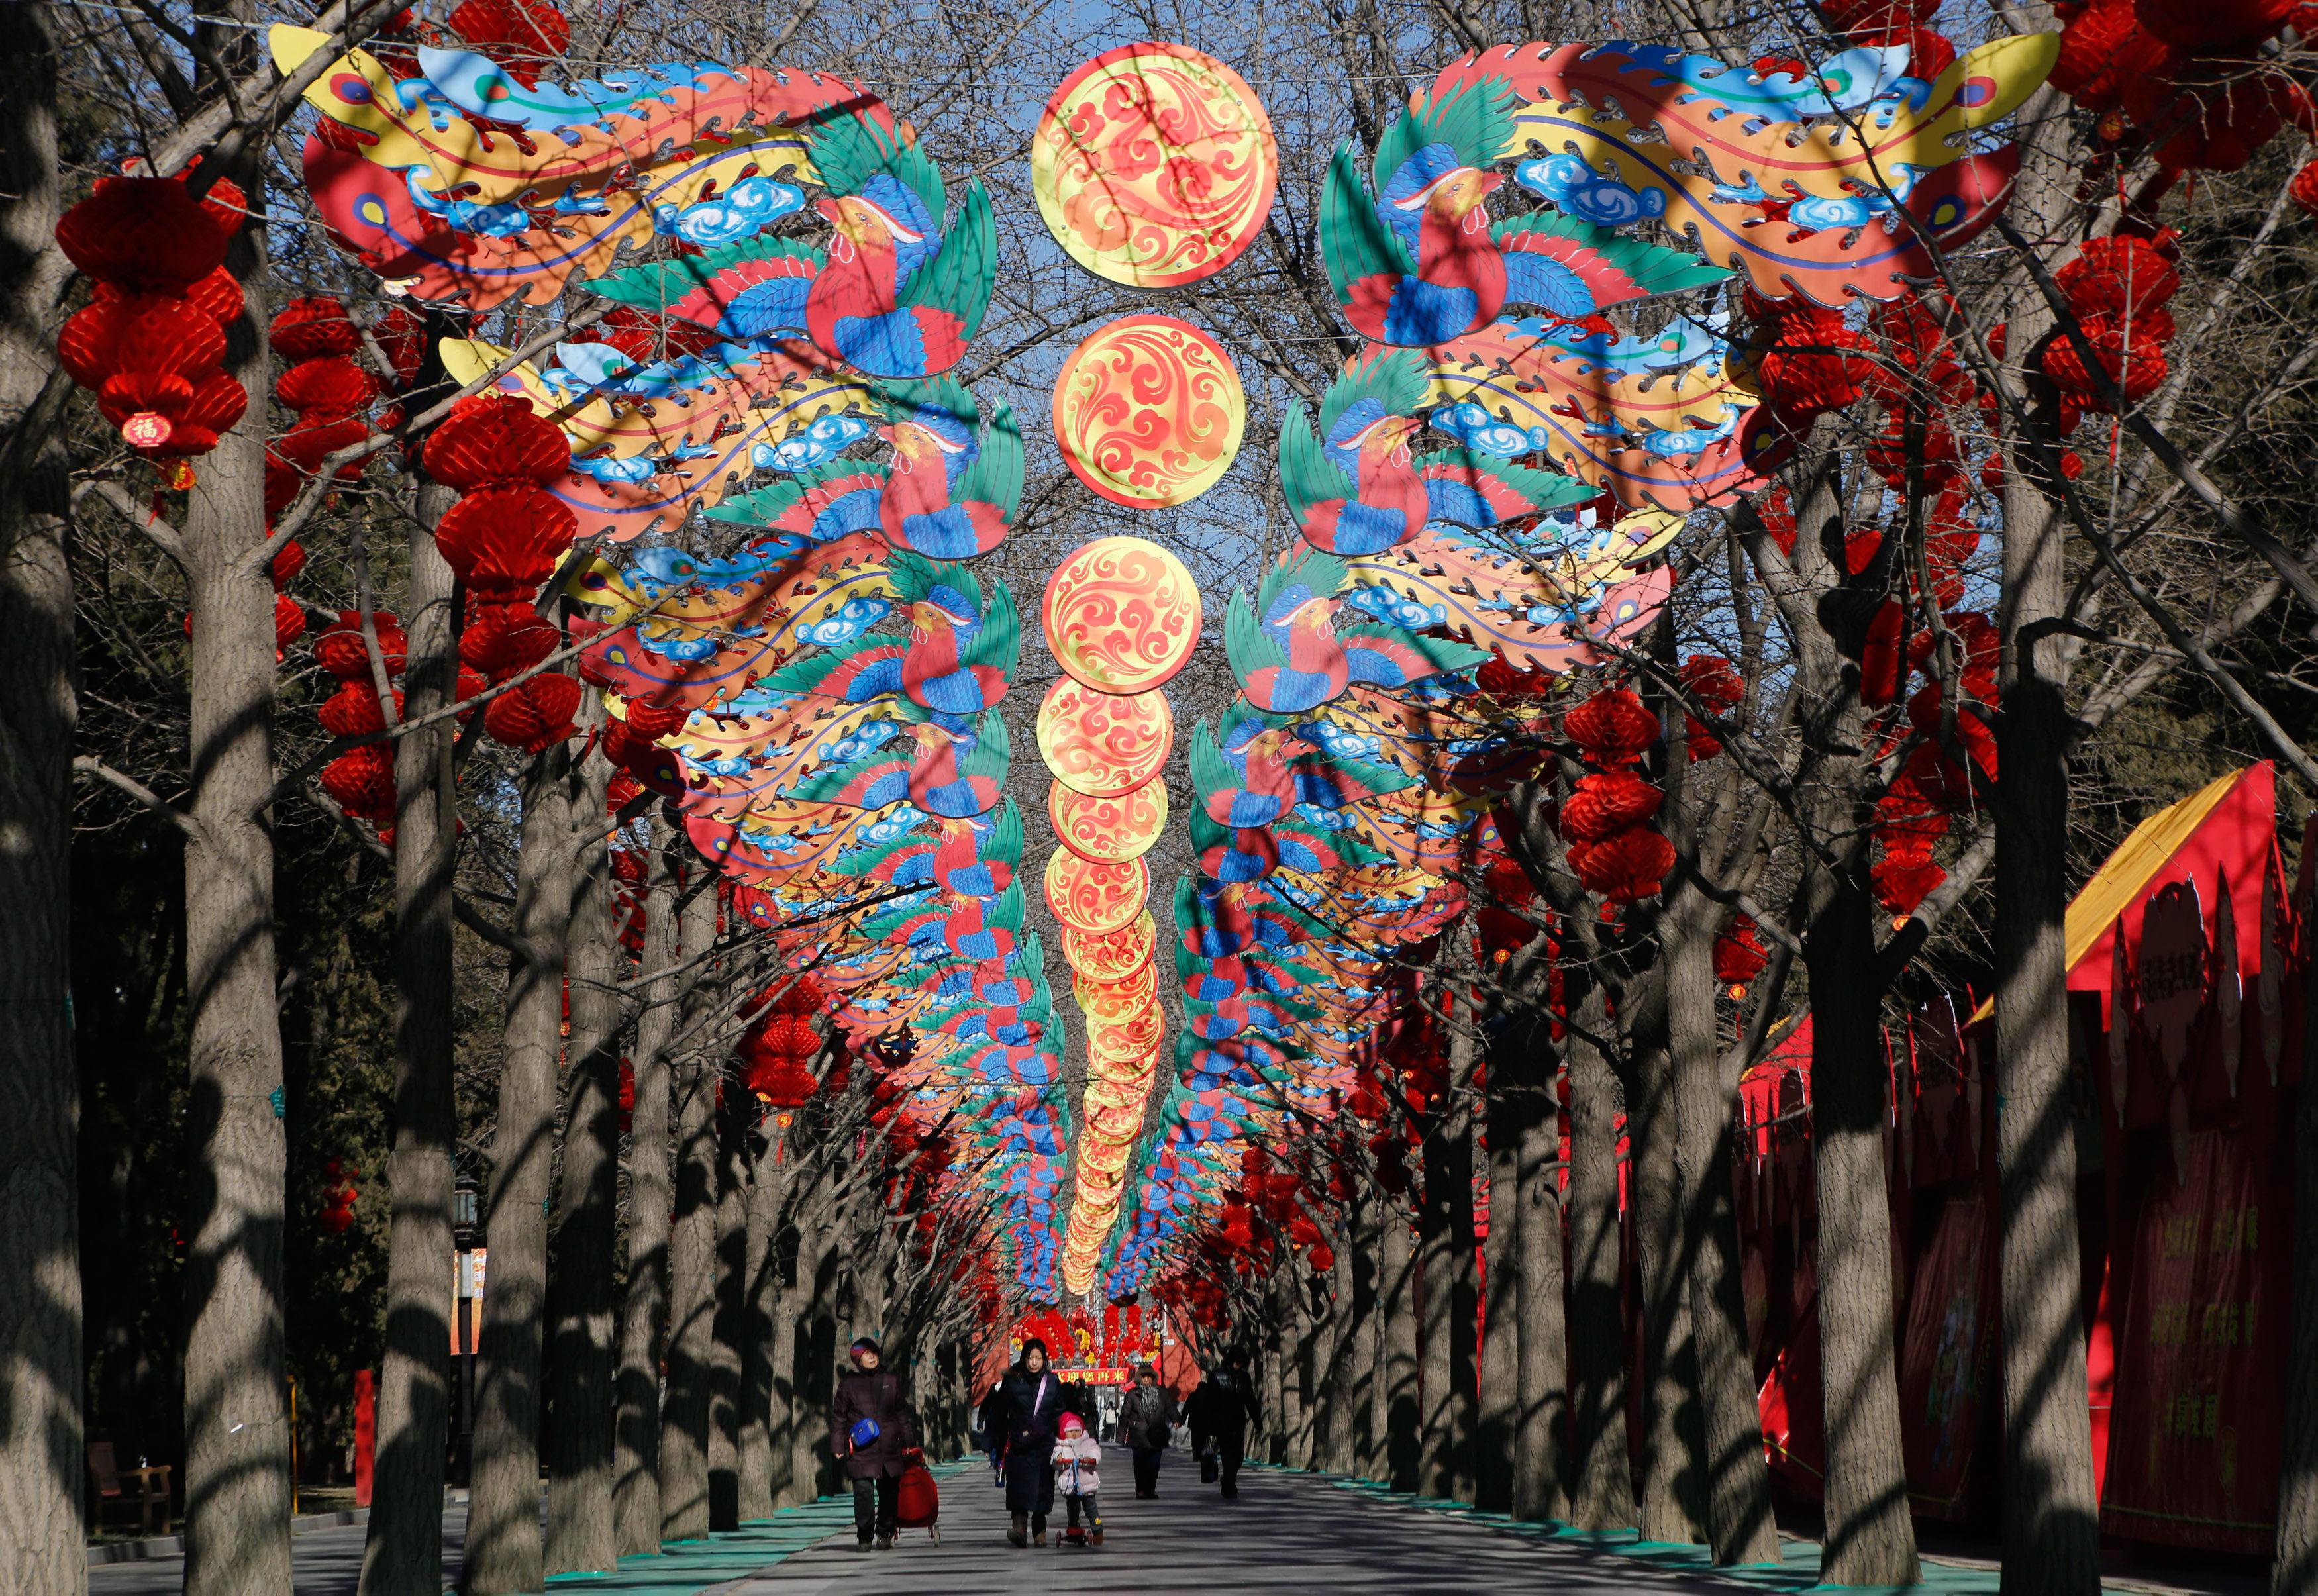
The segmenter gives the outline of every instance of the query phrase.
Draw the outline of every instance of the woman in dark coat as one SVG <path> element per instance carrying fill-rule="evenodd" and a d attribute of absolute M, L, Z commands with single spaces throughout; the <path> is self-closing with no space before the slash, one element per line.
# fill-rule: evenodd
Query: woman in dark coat
<path fill-rule="evenodd" d="M 1019 1361 L 1009 1369 L 1002 1385 L 1007 1505 L 1012 1519 L 1008 1538 L 1013 1546 L 1045 1545 L 1047 1516 L 1052 1510 L 1055 1484 L 1051 1458 L 1065 1403 L 1061 1383 L 1047 1367 L 1047 1352 L 1041 1340 L 1026 1340 Z"/>
<path fill-rule="evenodd" d="M 850 1345 L 851 1369 L 840 1373 L 832 1403 L 831 1421 L 832 1452 L 844 1462 L 855 1493 L 855 1514 L 858 1547 L 863 1550 L 876 1549 L 891 1548 L 897 1532 L 898 1482 L 905 1468 L 904 1452 L 918 1446 L 914 1422 L 903 1403 L 901 1382 L 894 1373 L 884 1367 L 876 1340 L 864 1335 Z"/>

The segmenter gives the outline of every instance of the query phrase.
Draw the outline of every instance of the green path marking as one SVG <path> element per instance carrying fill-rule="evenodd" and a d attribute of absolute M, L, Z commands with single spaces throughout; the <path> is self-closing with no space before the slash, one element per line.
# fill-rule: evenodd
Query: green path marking
<path fill-rule="evenodd" d="M 614 1572 L 555 1574 L 545 1583 L 551 1590 L 582 1588 L 592 1592 L 618 1592 L 624 1596 L 693 1596 L 708 1587 L 743 1577 L 806 1550 L 831 1536 L 852 1528 L 853 1499 L 849 1492 L 776 1511 L 770 1518 L 746 1521 L 736 1530 L 714 1534 L 705 1540 L 665 1543 L 659 1553 L 624 1556 Z M 970 1458 L 930 1466 L 937 1480 L 947 1480 L 976 1460 Z"/>

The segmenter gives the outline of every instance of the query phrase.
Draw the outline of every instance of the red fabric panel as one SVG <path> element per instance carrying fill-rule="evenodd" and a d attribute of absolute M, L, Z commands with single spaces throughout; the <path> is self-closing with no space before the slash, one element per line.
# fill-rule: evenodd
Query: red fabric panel
<path fill-rule="evenodd" d="M 1934 1233 L 1912 1274 L 1899 1372 L 1903 1447 L 1912 1505 L 1922 1515 L 1953 1520 L 1967 1517 L 1967 1501 L 1982 1401 L 1996 1340 L 1998 1259 L 1989 1206 L 1976 1189 L 1949 1196 Z"/>
<path fill-rule="evenodd" d="M 1814 1260 L 1807 1255 L 1798 1261 L 1791 1278 L 1792 1297 L 1790 1332 L 1763 1382 L 1758 1401 L 1769 1467 L 1774 1481 L 1799 1500 L 1815 1502 L 1822 1498 L 1825 1466 L 1822 1372 Z"/>
<path fill-rule="evenodd" d="M 2104 1530 L 2127 1538 L 2260 1556 L 2271 1553 L 2278 1481 L 2286 1323 L 2289 1300 L 2288 1197 L 2271 1178 L 2250 1133 L 2215 1127 L 2191 1132 L 2184 1177 L 2178 1182 L 2158 1174 L 2133 1225 L 2133 1269 L 2120 1334 L 2103 1520 Z"/>

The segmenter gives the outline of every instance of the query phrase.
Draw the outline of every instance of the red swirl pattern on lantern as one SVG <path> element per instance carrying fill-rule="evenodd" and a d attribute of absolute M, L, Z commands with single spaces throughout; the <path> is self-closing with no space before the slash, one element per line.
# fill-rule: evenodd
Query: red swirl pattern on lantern
<path fill-rule="evenodd" d="M 1058 783 L 1090 798 L 1115 798 L 1148 785 L 1163 767 L 1172 746 L 1173 722 L 1166 698 L 1157 690 L 1127 695 L 1101 692 L 1065 677 L 1052 685 L 1039 709 L 1036 730 L 1040 753 Z"/>
<path fill-rule="evenodd" d="M 1199 639 L 1203 611 L 1199 588 L 1179 559 L 1155 544 L 1131 537 L 1105 537 L 1066 555 L 1048 580 L 1042 600 L 1042 622 L 1047 641 L 1061 668 L 1074 679 L 1102 693 L 1136 694 L 1161 686 L 1183 668 Z"/>
<path fill-rule="evenodd" d="M 1033 186 L 1047 226 L 1074 258 L 1105 278 L 1142 288 L 1177 286 L 1211 277 L 1235 258 L 1261 231 L 1276 194 L 1277 151 L 1270 121 L 1253 92 L 1232 68 L 1200 51 L 1175 43 L 1146 42 L 1118 47 L 1077 67 L 1051 95 L 1034 137 Z"/>
<path fill-rule="evenodd" d="M 1235 456 L 1244 431 L 1245 397 L 1235 369 L 1219 345 L 1199 329 L 1172 317 L 1146 314 L 1119 318 L 1091 333 L 1066 358 L 1056 379 L 1052 406 L 1056 440 L 1065 462 L 1081 481 L 1103 498 L 1135 509 L 1184 505 L 1215 485 Z"/>
<path fill-rule="evenodd" d="M 1119 980 L 1152 960 L 1156 946 L 1156 922 L 1146 910 L 1116 929 L 1098 932 L 1083 930 L 1065 923 L 1061 939 L 1065 959 L 1074 970 L 1097 980 Z"/>
<path fill-rule="evenodd" d="M 1149 892 L 1149 874 L 1141 857 L 1114 865 L 1085 860 L 1066 848 L 1057 848 L 1050 857 L 1044 882 L 1048 905 L 1065 927 L 1093 932 L 1117 930 L 1129 924 L 1143 909 Z"/>
<path fill-rule="evenodd" d="M 1168 811 L 1165 785 L 1154 780 L 1116 797 L 1087 797 L 1057 781 L 1049 785 L 1048 816 L 1059 843 L 1091 861 L 1119 864 L 1148 852 L 1164 831 Z"/>

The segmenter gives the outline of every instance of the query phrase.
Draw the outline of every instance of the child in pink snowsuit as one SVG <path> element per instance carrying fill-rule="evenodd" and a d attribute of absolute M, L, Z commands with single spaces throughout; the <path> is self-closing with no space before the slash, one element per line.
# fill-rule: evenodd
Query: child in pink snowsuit
<path fill-rule="evenodd" d="M 1067 1539 L 1076 1541 L 1083 1503 L 1085 1511 L 1089 1542 L 1101 1547 L 1103 1537 L 1098 1501 L 1101 1447 L 1076 1413 L 1065 1413 L 1061 1421 L 1059 1438 L 1052 1454 L 1057 1493 L 1067 1498 Z"/>

